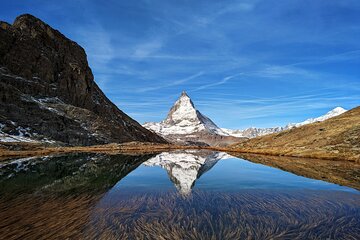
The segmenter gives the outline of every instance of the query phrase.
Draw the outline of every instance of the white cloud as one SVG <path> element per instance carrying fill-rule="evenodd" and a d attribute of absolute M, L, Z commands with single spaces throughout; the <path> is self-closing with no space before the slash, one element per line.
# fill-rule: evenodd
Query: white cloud
<path fill-rule="evenodd" d="M 159 50 L 160 50 L 163 44 L 163 40 L 159 39 L 155 39 L 151 40 L 148 40 L 150 41 L 135 46 L 135 51 L 134 49 L 133 57 L 138 58 L 145 58 Z"/>
<path fill-rule="evenodd" d="M 301 68 L 298 68 L 290 66 L 272 65 L 274 66 L 268 66 L 261 70 L 260 70 L 254 74 L 263 77 L 281 77 L 285 75 L 299 75 L 311 78 L 316 76 L 316 73 L 305 70 Z"/>
<path fill-rule="evenodd" d="M 212 87 L 225 84 L 226 83 L 230 80 L 238 76 L 244 74 L 242 73 L 237 73 L 239 74 L 235 74 L 230 76 L 225 77 L 219 81 L 217 82 L 212 83 L 203 85 L 191 91 L 197 91 Z"/>
<path fill-rule="evenodd" d="M 111 37 L 108 31 L 104 30 L 100 24 L 96 23 L 89 23 L 89 24 L 78 29 L 73 32 L 77 35 L 76 39 L 78 39 L 81 46 L 83 46 L 87 54 L 90 63 L 93 67 L 97 68 L 101 68 L 105 65 L 115 57 L 115 53 L 113 45 L 111 43 Z"/>
<path fill-rule="evenodd" d="M 157 90 L 164 88 L 166 88 L 174 86 L 180 85 L 189 81 L 196 78 L 201 76 L 204 75 L 204 72 L 199 72 L 197 73 L 185 78 L 173 81 L 169 83 L 150 87 L 144 87 L 137 90 L 136 92 L 147 92 Z"/>

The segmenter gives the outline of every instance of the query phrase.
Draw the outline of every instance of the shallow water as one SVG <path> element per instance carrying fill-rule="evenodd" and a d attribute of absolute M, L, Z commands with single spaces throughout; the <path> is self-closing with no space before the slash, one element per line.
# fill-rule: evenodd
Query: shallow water
<path fill-rule="evenodd" d="M 168 153 L 140 155 L 75 154 L 61 156 L 10 160 L 0 164 L 0 239 L 50 239 L 54 238 L 113 239 L 360 239 L 360 192 L 351 188 L 299 176 L 274 168 L 233 157 L 224 153 L 204 151 L 177 151 Z"/>

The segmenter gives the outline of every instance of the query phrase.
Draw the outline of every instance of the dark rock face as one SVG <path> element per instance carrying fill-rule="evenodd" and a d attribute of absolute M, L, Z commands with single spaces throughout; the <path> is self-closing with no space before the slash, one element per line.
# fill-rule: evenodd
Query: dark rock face
<path fill-rule="evenodd" d="M 88 65 L 85 50 L 76 43 L 68 39 L 58 31 L 33 16 L 27 14 L 17 17 L 12 25 L 0 21 L 0 123 L 8 127 L 12 125 L 24 127 L 37 134 L 59 141 L 75 145 L 85 145 L 118 142 L 136 141 L 165 142 L 162 138 L 147 130 L 116 107 L 104 94 L 95 83 L 93 75 Z"/>

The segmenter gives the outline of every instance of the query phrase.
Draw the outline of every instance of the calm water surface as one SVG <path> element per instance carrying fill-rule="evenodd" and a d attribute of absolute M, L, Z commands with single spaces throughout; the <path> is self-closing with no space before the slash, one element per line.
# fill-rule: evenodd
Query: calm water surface
<path fill-rule="evenodd" d="M 136 155 L 75 154 L 62 156 L 20 159 L 15 159 L 0 163 L 0 238 L 5 239 L 194 239 L 360 239 L 360 193 L 354 189 L 299 176 L 274 168 L 233 157 L 225 153 L 205 151 L 177 151 L 158 154 Z"/>

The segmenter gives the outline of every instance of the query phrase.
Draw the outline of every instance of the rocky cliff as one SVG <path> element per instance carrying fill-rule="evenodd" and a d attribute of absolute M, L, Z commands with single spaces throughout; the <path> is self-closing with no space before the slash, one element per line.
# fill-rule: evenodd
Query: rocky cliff
<path fill-rule="evenodd" d="M 91 70 L 88 65 L 86 53 L 82 47 L 45 23 L 33 16 L 27 14 L 17 17 L 12 25 L 0 21 L 0 130 L 4 133 L 16 135 L 25 135 L 35 138 L 50 139 L 74 145 L 86 145 L 116 142 L 138 141 L 165 142 L 162 138 L 144 128 L 116 107 L 104 94 L 96 84 Z"/>

